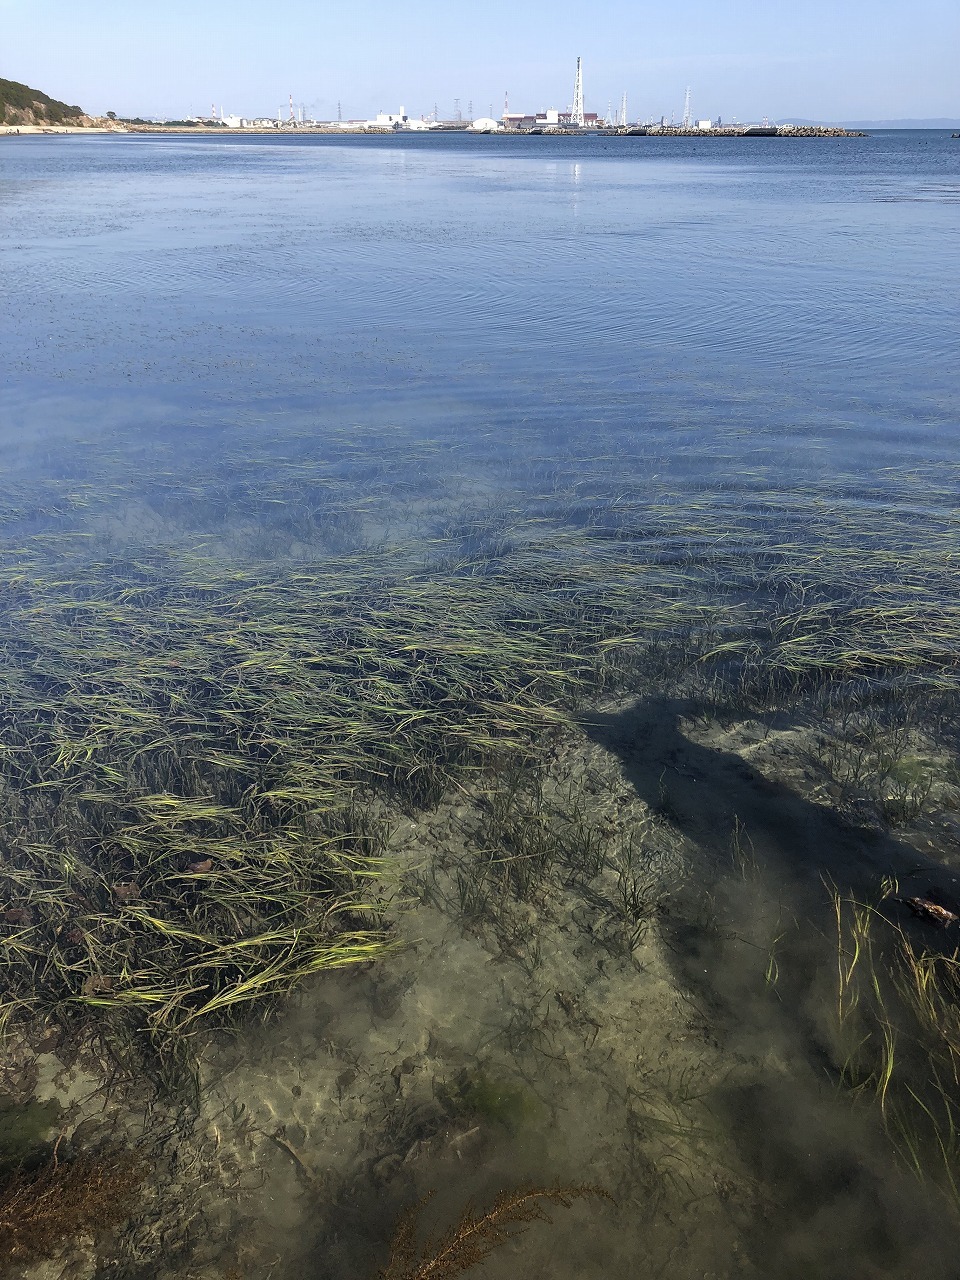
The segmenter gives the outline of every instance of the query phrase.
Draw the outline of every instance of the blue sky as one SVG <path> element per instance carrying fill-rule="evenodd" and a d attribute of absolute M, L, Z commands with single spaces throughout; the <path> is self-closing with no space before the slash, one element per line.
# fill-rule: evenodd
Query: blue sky
<path fill-rule="evenodd" d="M 141 0 L 99 0 L 91 6 L 72 0 L 0 0 L 0 75 L 27 83 L 96 113 L 167 115 L 208 112 L 211 104 L 239 114 L 274 114 L 290 93 L 317 118 L 333 117 L 341 100 L 345 119 L 405 106 L 409 113 L 452 115 L 455 98 L 476 114 L 501 113 L 506 89 L 514 111 L 570 104 L 576 55 L 584 58 L 586 107 L 603 113 L 627 91 L 630 119 L 682 113 L 685 86 L 690 83 L 695 116 L 843 119 L 960 116 L 960 0 L 794 0 L 789 5 L 752 0 L 686 0 L 676 5 L 619 0 L 578 4 L 563 0 L 472 0 L 467 4 L 418 3 L 414 0 L 327 0 L 164 0 L 148 6 Z"/>

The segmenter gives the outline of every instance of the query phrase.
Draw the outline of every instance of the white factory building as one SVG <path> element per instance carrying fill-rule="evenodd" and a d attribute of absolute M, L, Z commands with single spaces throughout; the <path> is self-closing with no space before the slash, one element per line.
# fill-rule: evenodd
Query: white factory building
<path fill-rule="evenodd" d="M 399 113 L 395 114 L 381 112 L 372 120 L 365 121 L 362 127 L 370 130 L 419 131 L 429 130 L 430 126 L 424 120 L 407 117 L 401 105 Z"/>
<path fill-rule="evenodd" d="M 556 108 L 550 108 L 534 114 L 505 112 L 501 119 L 504 128 L 508 130 L 528 130 L 532 128 L 555 130 L 571 127 L 571 111 L 562 111 Z M 598 114 L 594 112 L 584 112 L 584 126 L 595 127 L 601 123 Z"/>

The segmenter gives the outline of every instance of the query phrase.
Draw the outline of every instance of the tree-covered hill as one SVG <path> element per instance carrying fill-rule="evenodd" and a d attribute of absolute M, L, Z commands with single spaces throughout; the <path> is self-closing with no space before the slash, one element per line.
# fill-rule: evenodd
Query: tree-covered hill
<path fill-rule="evenodd" d="M 82 107 L 68 105 L 22 83 L 0 78 L 0 123 L 11 124 L 59 124 L 75 120 L 79 122 L 84 115 Z"/>

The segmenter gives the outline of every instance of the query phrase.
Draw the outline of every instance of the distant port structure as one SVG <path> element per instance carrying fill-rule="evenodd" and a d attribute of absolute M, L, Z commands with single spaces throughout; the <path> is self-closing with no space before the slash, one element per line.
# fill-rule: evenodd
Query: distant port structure
<path fill-rule="evenodd" d="M 260 132 L 279 130 L 331 133 L 384 134 L 441 131 L 454 131 L 476 134 L 580 135 L 587 133 L 627 136 L 685 136 L 744 137 L 767 136 L 863 136 L 857 132 L 835 127 L 770 123 L 765 117 L 759 124 L 725 123 L 720 119 L 693 117 L 691 85 L 686 86 L 681 124 L 663 115 L 659 120 L 629 122 L 626 91 L 622 96 L 615 116 L 611 102 L 604 117 L 597 112 L 585 110 L 584 70 L 582 58 L 577 56 L 571 104 L 567 108 L 551 107 L 533 113 L 510 111 L 508 92 L 504 96 L 504 111 L 498 120 L 491 115 L 474 118 L 471 100 L 465 118 L 456 98 L 452 117 L 442 118 L 436 106 L 430 115 L 417 117 L 406 113 L 402 105 L 397 112 L 381 111 L 369 119 L 344 119 L 339 100 L 336 120 L 316 120 L 306 115 L 303 104 L 296 108 L 292 92 L 274 117 L 244 117 L 217 111 L 214 105 L 209 117 L 193 117 L 179 121 L 122 121 L 129 131 L 182 131 L 211 128 Z"/>
<path fill-rule="evenodd" d="M 686 87 L 682 120 L 678 126 L 664 116 L 660 120 L 631 123 L 628 119 L 626 91 L 622 95 L 620 107 L 614 120 L 611 105 L 604 120 L 597 113 L 584 111 L 584 84 L 582 59 L 577 57 L 572 107 L 565 110 L 550 108 L 533 114 L 510 112 L 506 99 L 501 123 L 505 132 L 536 134 L 572 134 L 591 132 L 625 136 L 646 136 L 651 135 L 736 137 L 741 136 L 850 136 L 851 131 L 839 127 L 803 126 L 788 124 L 771 125 L 765 118 L 760 124 L 724 123 L 719 119 L 695 119 L 692 112 L 692 87 Z"/>

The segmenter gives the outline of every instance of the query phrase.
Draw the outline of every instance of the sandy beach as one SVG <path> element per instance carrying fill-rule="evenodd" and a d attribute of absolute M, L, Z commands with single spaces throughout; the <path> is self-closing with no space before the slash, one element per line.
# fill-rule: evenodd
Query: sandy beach
<path fill-rule="evenodd" d="M 92 134 L 124 133 L 128 131 L 123 127 L 110 128 L 98 126 L 33 125 L 14 125 L 0 125 L 0 136 L 37 135 Z"/>

